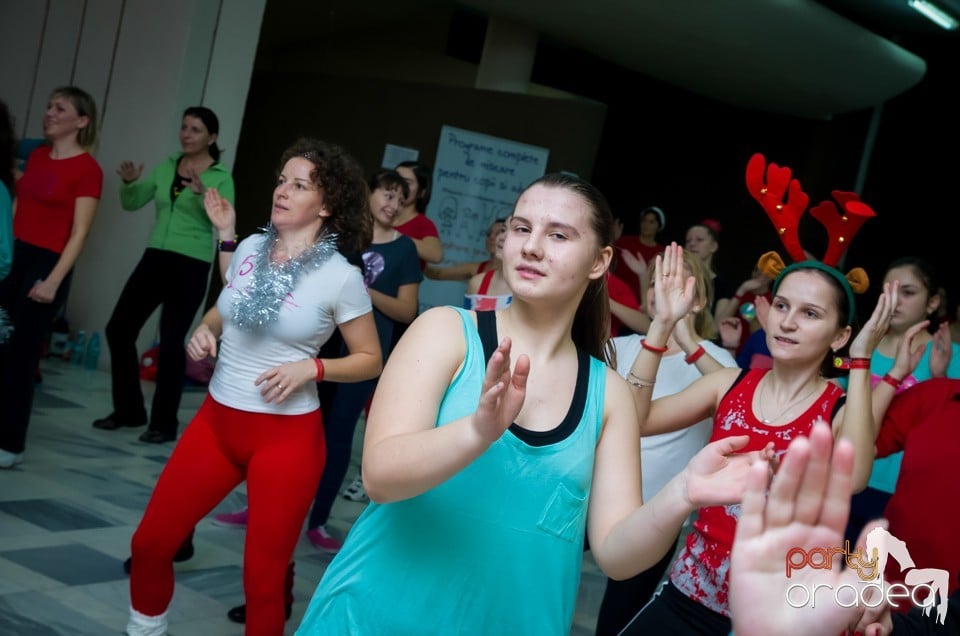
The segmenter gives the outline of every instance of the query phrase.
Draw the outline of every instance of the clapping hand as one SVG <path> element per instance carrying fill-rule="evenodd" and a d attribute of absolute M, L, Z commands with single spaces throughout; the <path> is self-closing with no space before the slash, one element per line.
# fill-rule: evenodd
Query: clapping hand
<path fill-rule="evenodd" d="M 863 326 L 850 345 L 850 358 L 870 358 L 873 352 L 883 337 L 888 331 L 892 314 L 898 302 L 900 282 L 896 280 L 891 283 L 885 283 L 873 312 L 869 319 Z"/>
<path fill-rule="evenodd" d="M 735 349 L 739 347 L 742 339 L 743 331 L 743 320 L 736 316 L 722 319 L 717 325 L 721 340 L 722 346 L 729 349 Z"/>
<path fill-rule="evenodd" d="M 195 167 L 191 166 L 187 166 L 185 170 L 186 174 L 186 184 L 196 195 L 203 196 L 206 189 Z"/>
<path fill-rule="evenodd" d="M 946 377 L 946 373 L 952 356 L 952 344 L 949 323 L 945 321 L 940 324 L 937 330 L 933 335 L 933 345 L 931 349 L 929 361 L 930 372 L 932 377 Z"/>
<path fill-rule="evenodd" d="M 692 309 L 695 299 L 695 287 L 696 279 L 692 276 L 688 276 L 684 268 L 683 249 L 675 243 L 671 243 L 662 254 L 656 257 L 656 273 L 653 281 L 655 293 L 655 318 L 666 324 L 672 325 L 682 318 Z"/>
<path fill-rule="evenodd" d="M 684 472 L 686 497 L 690 505 L 695 508 L 707 506 L 734 504 L 740 502 L 746 486 L 747 475 L 755 461 L 764 461 L 772 472 L 774 457 L 772 441 L 762 450 L 743 453 L 739 452 L 749 441 L 749 435 L 740 435 L 721 439 L 708 444 L 690 460 Z"/>
<path fill-rule="evenodd" d="M 117 173 L 125 184 L 131 183 L 140 178 L 144 169 L 144 164 L 142 163 L 138 166 L 128 160 L 123 160 L 116 171 Z"/>
<path fill-rule="evenodd" d="M 204 194 L 204 206 L 208 217 L 214 227 L 221 233 L 226 233 L 232 237 L 234 230 L 236 219 L 236 212 L 230 201 L 221 196 L 216 188 L 208 188 Z"/>
<path fill-rule="evenodd" d="M 640 253 L 634 254 L 628 250 L 621 248 L 620 251 L 621 255 L 626 266 L 639 277 L 643 277 L 646 273 L 648 265 L 646 261 Z"/>
<path fill-rule="evenodd" d="M 734 633 L 738 636 L 785 636 L 795 634 L 839 634 L 851 629 L 873 636 L 890 633 L 889 607 L 878 596 L 875 588 L 867 588 L 865 602 L 878 607 L 872 609 L 842 595 L 863 589 L 856 570 L 846 569 L 835 561 L 831 569 L 805 567 L 793 570 L 787 579 L 784 563 L 792 549 L 821 550 L 842 547 L 851 498 L 854 458 L 853 446 L 847 439 L 838 441 L 831 457 L 833 439 L 830 426 L 821 419 L 814 424 L 809 437 L 798 437 L 792 441 L 771 485 L 767 464 L 758 461 L 750 468 L 732 550 L 730 574 L 730 606 Z M 796 607 L 786 600 L 792 585 L 814 590 L 816 585 L 830 586 L 820 594 L 825 602 Z M 866 535 L 877 524 L 868 524 L 856 544 L 863 547 Z M 844 603 L 834 602 L 827 596 L 829 588 L 836 591 Z M 803 591 L 793 589 L 798 599 L 802 601 Z"/>
<path fill-rule="evenodd" d="M 930 321 L 926 320 L 914 325 L 906 331 L 901 339 L 890 374 L 896 378 L 904 379 L 914 371 L 923 355 L 925 347 L 917 341 L 917 336 L 929 325 Z"/>
<path fill-rule="evenodd" d="M 489 444 L 497 440 L 518 416 L 523 406 L 530 367 L 529 356 L 520 355 L 511 374 L 510 355 L 512 344 L 510 338 L 504 338 L 492 356 L 488 364 L 482 387 L 480 401 L 474 414 L 472 423 L 480 437 Z"/>

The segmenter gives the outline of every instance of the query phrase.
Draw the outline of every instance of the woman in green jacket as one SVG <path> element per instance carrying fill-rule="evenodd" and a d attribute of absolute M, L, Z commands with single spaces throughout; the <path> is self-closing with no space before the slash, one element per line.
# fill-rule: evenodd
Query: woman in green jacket
<path fill-rule="evenodd" d="M 124 160 L 117 171 L 123 181 L 120 192 L 121 204 L 125 210 L 136 211 L 154 200 L 157 218 L 145 252 L 123 289 L 106 328 L 106 337 L 111 356 L 113 413 L 92 423 L 94 427 L 107 430 L 141 426 L 148 421 L 140 384 L 136 340 L 148 317 L 161 305 L 159 350 L 156 384 L 148 428 L 138 439 L 152 444 L 176 440 L 178 426 L 177 413 L 181 399 L 186 360 L 184 341 L 205 294 L 214 253 L 214 238 L 219 252 L 233 250 L 236 245 L 233 226 L 216 229 L 205 212 L 203 195 L 207 188 L 216 188 L 222 196 L 233 202 L 234 186 L 231 174 L 219 161 L 220 151 L 216 143 L 219 127 L 217 116 L 207 107 L 193 106 L 184 111 L 179 135 L 182 151 L 172 155 L 153 169 L 147 178 L 141 179 L 144 167 Z"/>

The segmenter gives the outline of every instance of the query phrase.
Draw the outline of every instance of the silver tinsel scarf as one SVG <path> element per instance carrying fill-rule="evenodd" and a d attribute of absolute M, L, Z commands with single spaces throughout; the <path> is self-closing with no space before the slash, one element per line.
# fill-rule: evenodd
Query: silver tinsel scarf
<path fill-rule="evenodd" d="M 265 228 L 266 238 L 264 244 L 254 258 L 254 281 L 243 289 L 239 289 L 233 300 L 232 313 L 234 324 L 244 331 L 254 331 L 276 321 L 284 302 L 296 286 L 303 275 L 319 268 L 337 251 L 337 236 L 333 234 L 323 235 L 313 244 L 296 257 L 282 263 L 272 263 L 270 256 L 274 251 L 279 239 L 276 229 L 271 225 Z"/>

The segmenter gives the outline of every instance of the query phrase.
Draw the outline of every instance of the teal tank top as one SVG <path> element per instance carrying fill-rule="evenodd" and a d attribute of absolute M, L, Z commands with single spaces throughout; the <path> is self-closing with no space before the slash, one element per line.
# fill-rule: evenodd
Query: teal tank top
<path fill-rule="evenodd" d="M 529 445 L 510 430 L 467 467 L 437 487 L 411 499 L 385 504 L 370 503 L 351 529 L 341 550 L 329 565 L 314 594 L 296 634 L 302 636 L 323 634 L 414 635 L 569 634 L 577 597 L 595 450 L 601 432 L 606 369 L 602 361 L 587 357 L 588 380 L 582 414 L 573 432 L 553 444 Z M 437 427 L 472 413 L 478 402 L 486 366 L 480 336 L 469 311 L 453 308 L 461 314 L 466 342 L 465 362 L 442 398 L 437 419 Z"/>

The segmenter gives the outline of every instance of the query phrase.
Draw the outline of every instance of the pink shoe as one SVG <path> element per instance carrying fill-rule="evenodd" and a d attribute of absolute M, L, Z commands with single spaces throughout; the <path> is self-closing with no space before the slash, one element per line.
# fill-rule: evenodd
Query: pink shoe
<path fill-rule="evenodd" d="M 246 528 L 248 520 L 248 508 L 246 507 L 234 512 L 226 513 L 222 513 L 215 515 L 212 523 L 217 526 L 231 528 Z"/>
<path fill-rule="evenodd" d="M 328 532 L 323 524 L 317 528 L 308 530 L 306 533 L 307 538 L 314 547 L 329 554 L 336 554 L 342 548 L 342 543 L 331 535 Z"/>

